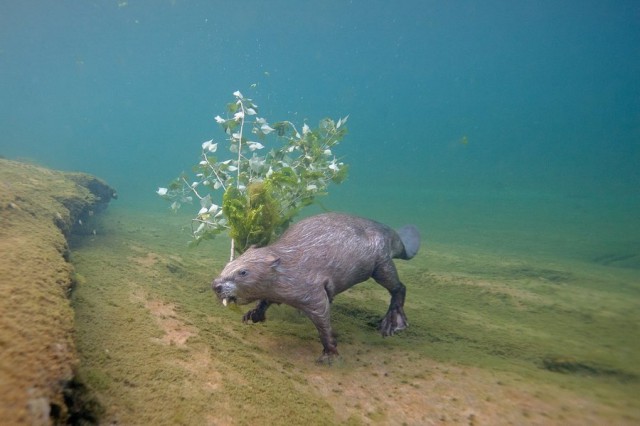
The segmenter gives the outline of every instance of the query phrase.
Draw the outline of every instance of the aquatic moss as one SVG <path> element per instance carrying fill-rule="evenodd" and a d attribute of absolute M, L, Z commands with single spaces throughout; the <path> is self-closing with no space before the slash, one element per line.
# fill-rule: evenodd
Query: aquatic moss
<path fill-rule="evenodd" d="M 227 188 L 223 198 L 223 211 L 228 220 L 230 228 L 229 236 L 236 241 L 235 250 L 241 254 L 253 245 L 260 246 L 267 245 L 271 240 L 276 230 L 282 222 L 279 215 L 279 207 L 272 194 L 271 184 L 263 182 L 254 182 L 248 186 L 246 194 L 234 187 Z"/>
<path fill-rule="evenodd" d="M 82 174 L 62 172 L 0 158 L 0 277 L 0 353 L 0 419 L 13 424 L 45 424 L 50 421 L 62 423 L 84 415 L 82 405 L 89 400 L 81 398 L 76 391 L 82 387 L 73 377 L 78 360 L 73 339 L 73 312 L 69 304 L 68 295 L 73 284 L 82 281 L 79 275 L 75 281 L 65 236 L 82 232 L 85 225 L 90 226 L 84 219 L 103 209 L 115 193 L 111 188 L 97 178 Z"/>
<path fill-rule="evenodd" d="M 241 314 L 222 308 L 210 290 L 210 281 L 227 262 L 226 240 L 211 242 L 192 251 L 175 242 L 189 239 L 162 216 L 110 212 L 105 218 L 105 234 L 73 246 L 73 259 L 86 281 L 75 294 L 79 346 L 88 381 L 107 410 L 102 422 L 171 424 L 254 423 L 283 424 L 294 420 L 311 424 L 363 424 L 393 420 L 410 424 L 435 422 L 442 416 L 452 421 L 464 421 L 472 408 L 476 417 L 491 422 L 491 413 L 499 413 L 513 423 L 596 419 L 604 423 L 629 423 L 640 418 L 631 398 L 639 389 L 638 381 L 610 375 L 560 374 L 543 368 L 542 360 L 552 353 L 606 370 L 637 375 L 637 342 L 629 340 L 629 330 L 638 319 L 634 298 L 624 291 L 633 284 L 618 276 L 627 285 L 604 291 L 610 271 L 584 270 L 557 263 L 552 267 L 533 265 L 499 270 L 493 257 L 476 257 L 462 264 L 433 246 L 409 262 L 398 262 L 399 273 L 408 288 L 406 311 L 411 326 L 397 336 L 383 339 L 374 327 L 387 309 L 389 293 L 371 280 L 335 298 L 332 315 L 342 359 L 329 368 L 314 363 L 321 350 L 316 330 L 306 317 L 288 306 L 270 307 L 266 324 L 241 324 Z M 194 333 L 183 346 L 162 343 L 167 334 L 160 317 Z M 566 278 L 561 286 L 530 270 L 561 271 Z M 174 310 L 157 315 L 148 310 L 148 299 L 172 305 Z M 530 409 L 523 413 L 514 398 L 525 398 Z M 553 286 L 554 293 L 536 291 L 540 286 Z M 584 412 L 584 403 L 593 408 Z M 182 218 L 171 218 L 177 225 Z"/>

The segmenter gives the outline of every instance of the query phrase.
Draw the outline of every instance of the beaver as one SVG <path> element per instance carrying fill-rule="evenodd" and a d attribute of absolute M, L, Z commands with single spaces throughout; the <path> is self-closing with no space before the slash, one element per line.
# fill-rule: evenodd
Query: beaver
<path fill-rule="evenodd" d="M 368 219 L 340 213 L 326 213 L 309 217 L 294 224 L 274 243 L 260 248 L 252 247 L 226 265 L 218 277 L 213 280 L 212 289 L 226 307 L 230 301 L 241 305 L 258 300 L 257 306 L 243 315 L 243 322 L 265 322 L 267 308 L 273 303 L 290 305 L 307 315 L 318 330 L 324 350 L 318 362 L 329 361 L 338 354 L 336 340 L 333 336 L 330 321 L 330 304 L 335 296 L 356 284 L 372 278 L 389 291 L 391 298 L 387 313 L 378 325 L 382 336 L 389 336 L 406 328 L 408 324 L 403 308 L 407 290 L 399 278 L 393 259 L 410 259 L 417 254 L 420 244 L 419 230 L 414 225 L 407 225 L 396 231 L 381 223 Z"/>

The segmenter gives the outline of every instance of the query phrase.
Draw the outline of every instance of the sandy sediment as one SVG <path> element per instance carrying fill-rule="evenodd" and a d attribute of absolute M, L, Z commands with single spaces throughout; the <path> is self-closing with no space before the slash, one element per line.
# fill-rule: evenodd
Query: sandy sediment
<path fill-rule="evenodd" d="M 73 233 L 92 234 L 92 217 L 106 207 L 111 198 L 117 197 L 115 191 L 102 181 L 90 175 L 55 171 L 34 165 L 0 158 L 0 271 L 0 387 L 0 419 L 11 424 L 44 424 L 66 422 L 73 412 L 72 384 L 77 357 L 73 339 L 74 315 L 68 298 L 73 282 L 73 268 L 68 261 L 69 256 L 66 238 Z"/>

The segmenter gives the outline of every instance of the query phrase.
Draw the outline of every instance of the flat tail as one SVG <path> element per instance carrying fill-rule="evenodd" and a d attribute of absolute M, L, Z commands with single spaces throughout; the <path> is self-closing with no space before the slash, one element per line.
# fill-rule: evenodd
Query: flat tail
<path fill-rule="evenodd" d="M 412 225 L 406 225 L 396 231 L 400 238 L 403 244 L 404 248 L 404 254 L 399 258 L 407 260 L 413 258 L 417 253 L 420 247 L 420 234 L 416 226 Z"/>

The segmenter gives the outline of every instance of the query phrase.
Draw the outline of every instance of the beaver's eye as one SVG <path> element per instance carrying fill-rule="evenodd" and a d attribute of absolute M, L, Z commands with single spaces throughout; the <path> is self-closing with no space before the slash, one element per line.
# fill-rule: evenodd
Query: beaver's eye
<path fill-rule="evenodd" d="M 244 269 L 240 270 L 239 269 L 238 274 L 239 276 L 243 277 L 248 275 L 248 271 Z"/>

